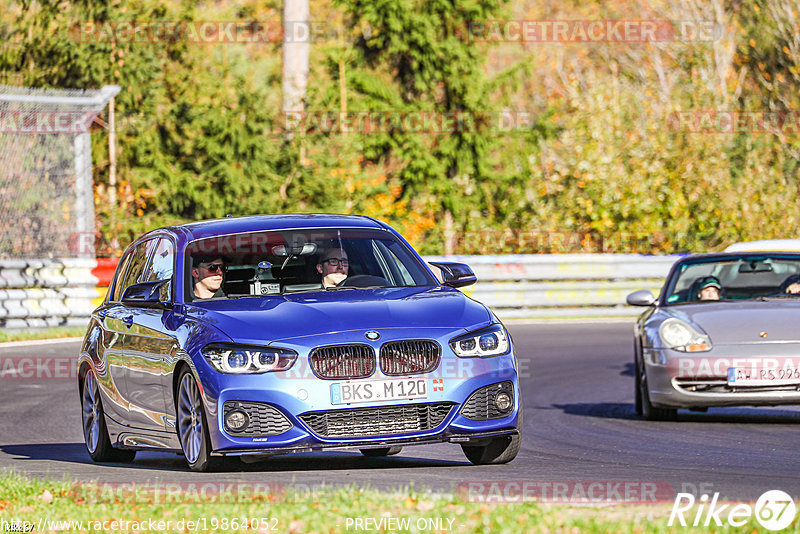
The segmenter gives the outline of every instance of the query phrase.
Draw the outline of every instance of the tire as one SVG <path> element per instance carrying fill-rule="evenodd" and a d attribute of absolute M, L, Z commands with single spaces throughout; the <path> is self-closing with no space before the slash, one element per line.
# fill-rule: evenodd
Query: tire
<path fill-rule="evenodd" d="M 647 379 L 645 366 L 637 361 L 637 377 L 636 379 L 638 394 L 641 404 L 641 414 L 646 420 L 655 421 L 673 421 L 677 420 L 677 409 L 671 408 L 664 408 L 653 406 L 650 401 L 649 396 L 649 391 L 647 383 Z"/>
<path fill-rule="evenodd" d="M 382 457 L 395 455 L 402 451 L 402 447 L 398 446 L 394 446 L 392 447 L 379 448 L 365 449 L 360 449 L 360 451 L 364 456 L 369 457 Z"/>
<path fill-rule="evenodd" d="M 504 464 L 513 460 L 517 455 L 520 449 L 521 441 L 521 435 L 523 428 L 523 415 L 521 404 L 520 405 L 518 423 L 518 434 L 497 437 L 491 440 L 487 445 L 481 446 L 470 446 L 462 444 L 462 451 L 470 462 L 475 465 L 487 465 Z"/>
<path fill-rule="evenodd" d="M 135 457 L 137 451 L 125 449 L 115 449 L 110 442 L 97 381 L 92 370 L 87 370 L 85 375 L 81 394 L 82 422 L 85 446 L 92 460 L 96 462 L 131 462 Z"/>
<path fill-rule="evenodd" d="M 188 368 L 184 368 L 179 377 L 176 398 L 177 432 L 184 456 L 190 469 L 199 472 L 207 471 L 212 465 L 211 448 L 207 421 L 201 396 L 196 380 Z"/>

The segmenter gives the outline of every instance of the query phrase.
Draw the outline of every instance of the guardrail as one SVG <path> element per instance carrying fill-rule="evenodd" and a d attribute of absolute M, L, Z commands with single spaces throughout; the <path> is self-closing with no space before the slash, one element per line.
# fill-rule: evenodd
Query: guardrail
<path fill-rule="evenodd" d="M 500 318 L 633 317 L 642 310 L 625 305 L 626 294 L 639 289 L 649 289 L 657 294 L 671 265 L 679 256 L 652 256 L 625 254 L 559 254 L 555 255 L 427 256 L 425 261 L 456 261 L 470 264 L 478 278 L 478 284 L 463 289 L 466 294 L 490 306 Z M 103 297 L 117 263 L 115 259 L 88 260 L 84 259 L 0 260 L 0 327 L 17 328 L 85 325 L 91 312 Z"/>
<path fill-rule="evenodd" d="M 98 298 L 98 279 L 92 272 L 97 266 L 97 261 L 92 259 L 68 259 L 0 260 L 0 326 L 11 329 L 34 327 L 73 326 L 85 326 Z"/>
<path fill-rule="evenodd" d="M 640 289 L 649 289 L 657 295 L 672 264 L 682 256 L 676 255 L 653 256 L 632 254 L 553 254 L 547 255 L 449 256 L 426 256 L 425 261 L 457 261 L 470 265 L 478 278 L 478 284 L 464 288 L 465 293 L 491 307 L 501 319 L 528 318 L 625 317 L 636 317 L 643 309 L 625 305 L 625 298 L 630 292 Z"/>

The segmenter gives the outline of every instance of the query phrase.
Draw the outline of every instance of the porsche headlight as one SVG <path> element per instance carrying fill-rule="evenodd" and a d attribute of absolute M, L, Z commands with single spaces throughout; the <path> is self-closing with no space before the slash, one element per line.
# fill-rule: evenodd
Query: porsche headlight
<path fill-rule="evenodd" d="M 662 341 L 666 347 L 683 352 L 699 352 L 711 350 L 712 346 L 710 338 L 705 334 L 699 332 L 687 323 L 679 319 L 671 318 L 664 321 L 659 328 L 659 334 Z"/>
<path fill-rule="evenodd" d="M 510 346 L 508 335 L 502 325 L 496 324 L 485 328 L 459 336 L 450 340 L 450 346 L 457 356 L 462 357 L 489 357 L 496 356 L 508 353 Z"/>
<path fill-rule="evenodd" d="M 296 360 L 297 354 L 293 351 L 279 348 L 226 344 L 209 344 L 201 350 L 202 354 L 216 370 L 228 374 L 256 374 L 275 371 L 283 371 L 289 369 Z"/>

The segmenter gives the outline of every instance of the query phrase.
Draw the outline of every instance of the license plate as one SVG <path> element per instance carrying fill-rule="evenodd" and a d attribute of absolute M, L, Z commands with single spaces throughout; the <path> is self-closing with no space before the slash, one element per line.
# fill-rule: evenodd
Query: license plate
<path fill-rule="evenodd" d="M 758 386 L 789 385 L 800 384 L 800 369 L 750 368 L 729 368 L 727 372 L 727 380 L 729 386 Z"/>
<path fill-rule="evenodd" d="M 331 384 L 331 404 L 345 404 L 380 401 L 408 400 L 413 399 L 424 399 L 428 397 L 428 380 L 423 378 L 406 378 L 400 379 L 365 381 L 350 381 Z"/>

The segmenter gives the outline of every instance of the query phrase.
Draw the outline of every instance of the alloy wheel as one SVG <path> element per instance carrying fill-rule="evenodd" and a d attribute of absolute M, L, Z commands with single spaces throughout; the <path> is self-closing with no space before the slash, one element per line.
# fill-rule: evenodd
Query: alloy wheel
<path fill-rule="evenodd" d="M 203 425 L 202 402 L 198 386 L 191 374 L 186 373 L 181 380 L 178 396 L 178 428 L 181 441 L 187 461 L 191 464 L 196 462 L 199 456 L 203 437 Z"/>
<path fill-rule="evenodd" d="M 97 449 L 100 435 L 100 426 L 99 413 L 101 409 L 99 406 L 99 396 L 98 394 L 96 380 L 92 372 L 88 372 L 85 379 L 82 397 L 82 416 L 84 436 L 87 448 L 90 453 L 94 453 Z"/>

